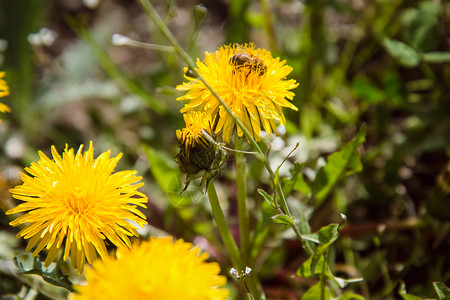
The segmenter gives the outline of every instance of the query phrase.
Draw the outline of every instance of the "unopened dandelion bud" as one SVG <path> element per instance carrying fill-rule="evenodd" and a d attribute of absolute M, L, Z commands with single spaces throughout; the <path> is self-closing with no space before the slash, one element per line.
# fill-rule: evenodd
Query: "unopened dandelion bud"
<path fill-rule="evenodd" d="M 207 183 L 217 174 L 218 170 L 222 165 L 226 157 L 226 152 L 216 143 L 212 140 L 211 120 L 210 116 L 204 113 L 196 112 L 191 112 L 183 116 L 187 127 L 176 132 L 180 149 L 179 153 L 176 155 L 175 160 L 178 164 L 181 171 L 188 175 L 183 192 L 188 186 L 191 180 L 197 178 L 202 177 L 201 184 L 205 182 Z"/>

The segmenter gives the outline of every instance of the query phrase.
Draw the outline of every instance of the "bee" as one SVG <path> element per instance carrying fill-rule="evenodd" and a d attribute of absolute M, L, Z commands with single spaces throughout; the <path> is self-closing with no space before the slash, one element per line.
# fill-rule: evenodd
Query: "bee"
<path fill-rule="evenodd" d="M 235 66 L 235 69 L 247 68 L 249 69 L 249 73 L 246 75 L 248 76 L 251 71 L 256 72 L 257 72 L 259 76 L 263 75 L 267 72 L 267 68 L 262 60 L 256 56 L 250 54 L 246 52 L 247 51 L 238 46 L 239 48 L 237 52 L 232 55 L 229 61 L 231 65 Z"/>

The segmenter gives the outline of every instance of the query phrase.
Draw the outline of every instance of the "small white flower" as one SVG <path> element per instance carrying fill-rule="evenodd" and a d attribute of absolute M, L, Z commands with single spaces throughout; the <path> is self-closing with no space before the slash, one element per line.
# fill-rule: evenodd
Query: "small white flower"
<path fill-rule="evenodd" d="M 112 35 L 112 44 L 116 46 L 121 46 L 130 44 L 131 39 L 127 37 L 117 33 L 116 33 Z"/>
<path fill-rule="evenodd" d="M 276 133 L 278 136 L 282 136 L 286 134 L 286 127 L 283 125 L 279 125 L 278 127 L 277 125 Z"/>
<path fill-rule="evenodd" d="M 276 151 L 279 151 L 284 148 L 285 144 L 284 140 L 280 137 L 276 136 L 271 143 L 271 148 Z"/>
<path fill-rule="evenodd" d="M 57 34 L 56 32 L 47 28 L 43 27 L 37 33 L 33 33 L 29 34 L 27 38 L 30 43 L 31 44 L 35 46 L 51 46 L 54 42 L 56 40 Z"/>

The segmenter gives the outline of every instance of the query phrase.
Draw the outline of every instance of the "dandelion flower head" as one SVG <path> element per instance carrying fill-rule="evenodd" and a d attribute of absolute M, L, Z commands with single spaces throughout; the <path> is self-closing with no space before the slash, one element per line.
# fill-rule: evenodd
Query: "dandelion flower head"
<path fill-rule="evenodd" d="M 208 253 L 200 253 L 200 249 L 180 239 L 174 242 L 170 236 L 164 238 L 152 238 L 148 241 L 133 244 L 132 249 L 118 249 L 117 258 L 111 256 L 103 260 L 94 262 L 93 267 L 86 270 L 87 285 L 74 287 L 80 293 L 74 295 L 74 300 L 93 299 L 103 300 L 126 299 L 167 300 L 175 299 L 192 300 L 226 299 L 230 291 L 222 287 L 226 282 L 226 278 L 220 274 L 220 266 L 216 263 L 207 263 Z"/>
<path fill-rule="evenodd" d="M 193 111 L 195 112 L 190 112 L 183 115 L 185 121 L 186 127 L 181 130 L 177 130 L 176 133 L 180 145 L 183 145 L 185 149 L 183 150 L 187 153 L 190 153 L 190 149 L 198 147 L 201 148 L 209 148 L 210 146 L 209 142 L 202 133 L 202 129 L 203 130 L 212 137 L 211 123 L 211 119 L 209 115 L 203 112 L 197 112 Z"/>
<path fill-rule="evenodd" d="M 144 208 L 148 198 L 136 190 L 144 184 L 139 182 L 142 178 L 135 176 L 136 171 L 127 171 L 113 172 L 122 154 L 110 159 L 110 151 L 104 152 L 94 160 L 94 149 L 91 142 L 88 150 L 83 153 L 83 144 L 76 153 L 66 145 L 64 153 L 60 156 L 53 145 L 51 150 L 53 159 L 48 158 L 45 154 L 39 152 L 40 160 L 25 169 L 29 174 L 20 174 L 24 183 L 10 190 L 14 198 L 25 201 L 5 214 L 25 213 L 9 223 L 13 226 L 26 225 L 17 235 L 17 239 L 21 237 L 29 240 L 26 250 L 29 251 L 36 246 L 32 254 L 36 255 L 45 248 L 49 250 L 45 262 L 45 266 L 49 265 L 55 258 L 64 242 L 64 261 L 71 255 L 71 262 L 81 275 L 86 259 L 91 264 L 97 257 L 97 252 L 104 260 L 108 255 L 106 244 L 106 239 L 118 247 L 131 247 L 129 236 L 138 236 L 136 227 L 128 221 L 133 221 L 140 226 L 146 224 L 145 215 L 137 209 L 137 205 Z"/>
<path fill-rule="evenodd" d="M 223 46 L 213 53 L 206 53 L 204 61 L 197 60 L 197 72 L 217 93 L 258 142 L 261 138 L 260 134 L 261 130 L 271 133 L 275 131 L 277 124 L 285 124 L 285 118 L 282 111 L 283 106 L 297 111 L 297 108 L 290 102 L 295 95 L 291 90 L 299 85 L 294 79 L 286 79 L 293 69 L 278 58 L 273 58 L 270 52 L 264 49 L 256 48 L 253 43 L 241 45 L 237 44 Z M 188 100 L 181 112 L 184 113 L 190 111 L 203 111 L 210 115 L 214 124 L 218 124 L 212 129 L 217 133 L 222 132 L 222 140 L 227 143 L 231 140 L 232 134 L 236 125 L 231 117 L 217 99 L 200 79 L 194 77 L 184 76 L 188 81 L 176 87 L 186 94 L 176 100 Z M 242 129 L 237 128 L 237 133 L 240 138 L 243 134 Z"/>
<path fill-rule="evenodd" d="M 5 76 L 5 72 L 0 72 L 0 97 L 4 97 L 9 95 L 9 88 L 6 81 L 2 78 Z M 0 112 L 4 113 L 5 112 L 9 112 L 10 110 L 10 108 L 6 105 L 2 103 L 0 103 Z M 0 121 L 1 123 L 1 118 Z"/>

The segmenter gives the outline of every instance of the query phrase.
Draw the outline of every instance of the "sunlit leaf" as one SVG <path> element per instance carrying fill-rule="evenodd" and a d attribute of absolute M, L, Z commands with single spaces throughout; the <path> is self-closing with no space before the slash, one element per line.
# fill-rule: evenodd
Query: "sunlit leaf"
<path fill-rule="evenodd" d="M 302 235 L 303 239 L 311 241 L 316 243 L 320 245 L 323 245 L 328 243 L 333 242 L 337 239 L 339 231 L 338 232 L 340 224 L 334 224 L 334 223 L 323 227 L 317 232 L 312 234 Z"/>
<path fill-rule="evenodd" d="M 440 300 L 446 300 L 450 299 L 450 289 L 444 284 L 440 282 L 433 282 L 433 286 Z"/>
<path fill-rule="evenodd" d="M 319 169 L 311 187 L 312 194 L 316 201 L 316 206 L 320 205 L 340 179 L 362 170 L 362 166 L 359 153 L 358 153 L 357 149 L 365 140 L 366 128 L 364 125 L 358 133 L 356 137 L 343 147 L 343 149 L 330 155 L 327 164 Z"/>
<path fill-rule="evenodd" d="M 383 44 L 386 50 L 401 64 L 406 67 L 414 67 L 418 65 L 420 61 L 420 54 L 413 48 L 405 43 L 387 38 L 383 39 Z"/>
<path fill-rule="evenodd" d="M 324 282 L 320 281 L 319 282 L 305 292 L 300 299 L 303 300 L 319 300 L 317 299 L 323 300 L 327 300 L 331 299 L 331 294 L 329 289 L 325 284 Z"/>
<path fill-rule="evenodd" d="M 317 264 L 320 259 L 328 250 L 331 245 L 338 239 L 339 233 L 343 226 L 341 226 L 338 224 L 330 224 L 321 228 L 317 233 L 309 235 L 304 235 L 303 238 L 308 240 L 317 242 L 319 245 L 315 250 L 312 257 L 311 266 L 311 272 L 313 275 Z"/>
<path fill-rule="evenodd" d="M 401 294 L 402 299 L 407 300 L 422 300 L 422 298 L 415 295 L 409 294 Z"/>
<path fill-rule="evenodd" d="M 323 256 L 318 260 L 316 264 L 316 268 L 314 269 L 314 273 L 311 272 L 311 268 L 312 256 L 310 256 L 297 270 L 296 274 L 300 277 L 305 278 L 309 278 L 314 277 L 321 274 L 324 266 L 324 256 Z M 331 278 L 331 276 L 329 276 L 328 272 L 324 272 L 327 277 L 327 278 Z"/>
<path fill-rule="evenodd" d="M 258 193 L 263 197 L 265 201 L 275 209 L 276 209 L 275 202 L 274 204 L 273 197 L 267 194 L 264 190 L 260 189 L 258 189 Z"/>
<path fill-rule="evenodd" d="M 288 226 L 292 226 L 294 224 L 294 220 L 290 217 L 286 215 L 280 214 L 277 215 L 271 218 L 273 219 L 275 223 L 284 225 Z"/>

